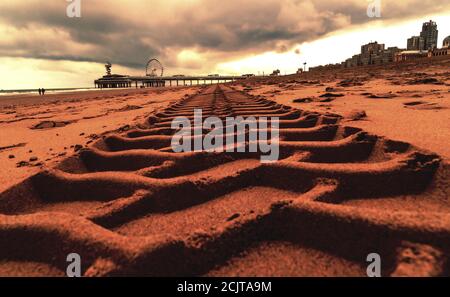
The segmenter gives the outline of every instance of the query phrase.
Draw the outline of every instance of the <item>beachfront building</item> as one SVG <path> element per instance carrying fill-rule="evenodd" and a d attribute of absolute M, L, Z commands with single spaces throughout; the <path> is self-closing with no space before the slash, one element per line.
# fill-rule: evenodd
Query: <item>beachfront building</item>
<path fill-rule="evenodd" d="M 448 48 L 444 48 L 438 49 L 430 50 L 428 54 L 428 57 L 434 57 L 445 56 L 450 55 L 450 48 L 446 47 Z"/>
<path fill-rule="evenodd" d="M 350 67 L 356 67 L 362 65 L 361 62 L 361 57 L 358 53 L 357 55 L 353 55 L 351 59 L 351 64 L 352 66 Z"/>
<path fill-rule="evenodd" d="M 397 47 L 390 47 L 382 52 L 382 64 L 386 64 L 390 63 L 395 62 L 395 55 L 403 51 Z"/>
<path fill-rule="evenodd" d="M 424 45 L 423 50 L 431 50 L 437 48 L 438 42 L 438 33 L 437 24 L 431 20 L 428 22 L 423 23 L 422 30 L 420 34 L 420 37 L 422 37 L 424 41 Z"/>
<path fill-rule="evenodd" d="M 372 42 L 361 46 L 361 53 L 354 56 L 348 59 L 341 63 L 341 68 L 351 68 L 360 66 L 379 65 L 390 63 L 394 62 L 396 53 L 403 51 L 397 47 L 390 47 L 386 49 L 384 44 L 380 44 L 377 42 Z"/>
<path fill-rule="evenodd" d="M 425 43 L 424 39 L 420 36 L 413 36 L 407 40 L 407 50 L 423 50 L 425 47 Z"/>
<path fill-rule="evenodd" d="M 361 63 L 361 55 L 357 54 L 359 55 L 355 55 L 343 62 L 343 68 L 351 68 L 363 65 Z"/>
<path fill-rule="evenodd" d="M 407 61 L 423 58 L 450 55 L 450 36 L 444 39 L 443 48 L 437 49 L 438 33 L 436 22 L 430 21 L 423 23 L 422 30 L 419 36 L 413 36 L 407 40 L 407 49 L 401 49 L 397 47 L 390 47 L 386 49 L 384 44 L 381 44 L 377 42 L 371 42 L 361 46 L 361 53 L 347 59 L 341 63 L 315 67 L 311 69 L 312 71 L 323 70 L 331 70 L 336 69 L 338 64 L 338 68 L 351 68 L 363 66 L 388 64 L 389 63 Z"/>
<path fill-rule="evenodd" d="M 395 62 L 395 55 L 403 51 L 397 47 L 390 47 L 386 49 L 384 44 L 380 44 L 377 42 L 372 42 L 361 46 L 361 53 L 353 56 L 339 64 L 331 64 L 323 66 L 314 67 L 312 70 L 314 71 L 321 70 L 329 70 L 343 68 L 352 68 L 361 66 L 378 65 L 386 64 L 390 63 Z"/>
<path fill-rule="evenodd" d="M 361 46 L 361 53 L 362 55 L 377 54 L 381 53 L 385 48 L 385 45 L 383 44 L 379 44 L 379 43 L 375 41 Z"/>
<path fill-rule="evenodd" d="M 420 50 L 406 50 L 408 51 L 403 51 L 396 53 L 394 61 L 396 62 L 409 61 L 418 59 L 422 58 L 426 58 L 428 55 L 428 51 Z"/>
<path fill-rule="evenodd" d="M 438 49 L 437 48 L 429 51 L 428 56 L 429 57 L 434 57 L 445 56 L 450 55 L 450 36 L 448 36 L 448 37 L 444 39 L 442 48 Z"/>
<path fill-rule="evenodd" d="M 437 48 L 438 34 L 437 24 L 431 20 L 428 22 L 423 23 L 422 30 L 419 36 L 413 36 L 407 40 L 407 51 L 424 51 L 431 50 Z"/>
<path fill-rule="evenodd" d="M 383 44 L 378 44 L 378 42 L 372 42 L 361 46 L 361 49 L 360 62 L 362 66 L 373 65 L 380 65 L 382 60 L 381 57 L 382 54 L 385 49 L 385 45 Z"/>
<path fill-rule="evenodd" d="M 449 36 L 445 38 L 443 42 L 443 48 L 450 48 L 450 36 Z"/>

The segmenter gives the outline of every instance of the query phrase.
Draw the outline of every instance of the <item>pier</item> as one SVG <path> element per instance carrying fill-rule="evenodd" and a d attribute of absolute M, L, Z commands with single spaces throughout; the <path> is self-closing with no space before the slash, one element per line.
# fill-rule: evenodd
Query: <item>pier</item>
<path fill-rule="evenodd" d="M 178 86 L 183 86 L 202 85 L 224 83 L 248 78 L 244 76 L 159 76 L 155 77 L 149 76 L 136 76 L 114 75 L 106 75 L 101 78 L 94 81 L 95 87 L 98 88 L 138 88 L 155 87 Z"/>

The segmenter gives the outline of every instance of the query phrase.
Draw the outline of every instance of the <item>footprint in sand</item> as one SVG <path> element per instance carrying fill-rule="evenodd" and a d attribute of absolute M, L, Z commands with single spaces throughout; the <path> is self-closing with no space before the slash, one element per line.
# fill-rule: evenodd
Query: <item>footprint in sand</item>
<path fill-rule="evenodd" d="M 445 108 L 435 103 L 426 102 L 422 101 L 413 101 L 404 103 L 404 108 L 410 108 L 420 110 L 438 110 L 443 109 Z"/>
<path fill-rule="evenodd" d="M 44 121 L 31 127 L 30 129 L 34 130 L 45 129 L 49 129 L 53 128 L 62 127 L 66 126 L 72 123 L 71 121 Z"/>

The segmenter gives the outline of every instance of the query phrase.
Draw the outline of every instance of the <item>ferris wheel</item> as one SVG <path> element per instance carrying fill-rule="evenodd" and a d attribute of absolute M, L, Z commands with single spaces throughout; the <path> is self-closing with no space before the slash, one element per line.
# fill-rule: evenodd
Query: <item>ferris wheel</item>
<path fill-rule="evenodd" d="M 146 67 L 146 76 L 155 77 L 162 77 L 164 72 L 164 68 L 162 64 L 158 60 L 153 58 L 148 61 Z"/>

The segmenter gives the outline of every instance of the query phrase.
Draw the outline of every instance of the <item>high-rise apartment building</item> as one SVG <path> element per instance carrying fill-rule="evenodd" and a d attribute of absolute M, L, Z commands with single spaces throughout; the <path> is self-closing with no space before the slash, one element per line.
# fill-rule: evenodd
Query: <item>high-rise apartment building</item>
<path fill-rule="evenodd" d="M 424 39 L 420 36 L 413 36 L 407 40 L 407 50 L 422 50 L 425 48 L 425 44 Z"/>
<path fill-rule="evenodd" d="M 436 22 L 434 22 L 430 20 L 429 22 L 424 22 L 422 28 L 422 32 L 420 33 L 420 37 L 422 37 L 424 41 L 424 46 L 423 50 L 427 50 L 437 48 L 438 42 L 438 31 Z"/>

